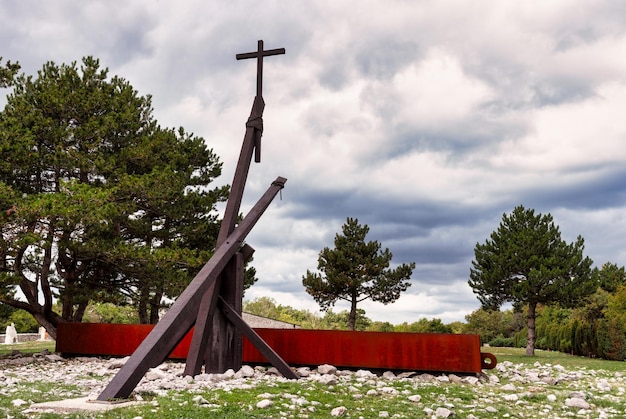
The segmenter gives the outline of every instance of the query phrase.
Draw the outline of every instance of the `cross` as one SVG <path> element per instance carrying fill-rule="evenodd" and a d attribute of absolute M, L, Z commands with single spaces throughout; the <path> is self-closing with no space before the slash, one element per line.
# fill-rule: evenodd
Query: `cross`
<path fill-rule="evenodd" d="M 256 94 L 258 97 L 262 97 L 262 84 L 263 62 L 263 57 L 268 56 L 285 54 L 285 49 L 283 48 L 268 50 L 263 50 L 263 41 L 259 39 L 258 44 L 258 50 L 255 52 L 236 54 L 236 59 L 239 60 L 253 58 L 257 58 L 257 87 Z"/>

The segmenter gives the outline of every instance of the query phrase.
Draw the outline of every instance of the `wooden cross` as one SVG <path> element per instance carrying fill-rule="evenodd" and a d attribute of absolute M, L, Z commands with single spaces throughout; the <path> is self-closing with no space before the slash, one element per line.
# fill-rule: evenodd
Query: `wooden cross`
<path fill-rule="evenodd" d="M 256 163 L 259 163 L 261 159 L 261 139 L 263 128 L 263 124 L 262 115 L 264 107 L 264 102 L 262 96 L 263 61 L 263 57 L 268 56 L 285 54 L 285 49 L 283 48 L 268 50 L 263 50 L 264 46 L 263 40 L 258 40 L 258 50 L 255 52 L 236 54 L 236 60 L 253 58 L 257 58 L 257 82 L 256 95 L 251 115 L 246 125 L 255 128 L 254 141 L 254 159 Z"/>
<path fill-rule="evenodd" d="M 268 50 L 263 50 L 263 40 L 258 40 L 258 50 L 255 52 L 236 54 L 236 59 L 239 60 L 253 58 L 257 58 L 257 83 L 256 96 L 262 97 L 262 87 L 263 65 L 263 57 L 268 56 L 278 55 L 285 54 L 285 49 L 283 48 Z"/>

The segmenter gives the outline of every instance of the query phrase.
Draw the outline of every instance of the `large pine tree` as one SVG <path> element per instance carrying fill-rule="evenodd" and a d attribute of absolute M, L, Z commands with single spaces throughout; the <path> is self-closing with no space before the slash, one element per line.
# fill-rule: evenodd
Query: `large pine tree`
<path fill-rule="evenodd" d="M 499 309 L 504 302 L 511 302 L 516 305 L 526 304 L 528 308 L 528 325 L 526 355 L 534 356 L 536 308 L 538 304 L 558 304 L 570 306 L 596 290 L 597 285 L 591 270 L 592 260 L 583 256 L 584 240 L 580 235 L 574 243 L 569 244 L 562 240 L 559 228 L 554 223 L 551 215 L 534 214 L 534 210 L 517 206 L 510 215 L 504 214 L 498 229 L 491 234 L 484 244 L 477 243 L 474 251 L 475 255 L 470 272 L 469 284 L 485 309 Z"/>

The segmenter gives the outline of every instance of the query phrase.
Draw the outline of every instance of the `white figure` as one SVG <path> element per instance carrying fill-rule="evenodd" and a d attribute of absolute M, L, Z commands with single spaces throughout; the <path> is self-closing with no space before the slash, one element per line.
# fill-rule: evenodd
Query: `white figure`
<path fill-rule="evenodd" d="M 18 343 L 18 336 L 15 327 L 14 323 L 11 323 L 11 325 L 7 326 L 6 330 L 5 339 L 5 344 L 9 344 Z"/>
<path fill-rule="evenodd" d="M 47 332 L 45 328 L 42 326 L 40 327 L 39 328 L 39 340 L 41 341 L 45 341 L 47 336 Z"/>

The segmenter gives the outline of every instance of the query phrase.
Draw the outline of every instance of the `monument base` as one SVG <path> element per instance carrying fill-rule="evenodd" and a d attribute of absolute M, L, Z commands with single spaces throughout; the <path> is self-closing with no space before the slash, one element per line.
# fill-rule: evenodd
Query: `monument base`
<path fill-rule="evenodd" d="M 31 404 L 30 409 L 40 411 L 52 411 L 56 413 L 65 413 L 69 414 L 73 413 L 96 412 L 104 412 L 123 407 L 127 407 L 141 404 L 147 402 L 139 401 L 119 400 L 108 402 L 104 402 L 90 399 L 86 397 L 81 398 L 69 399 Z"/>

